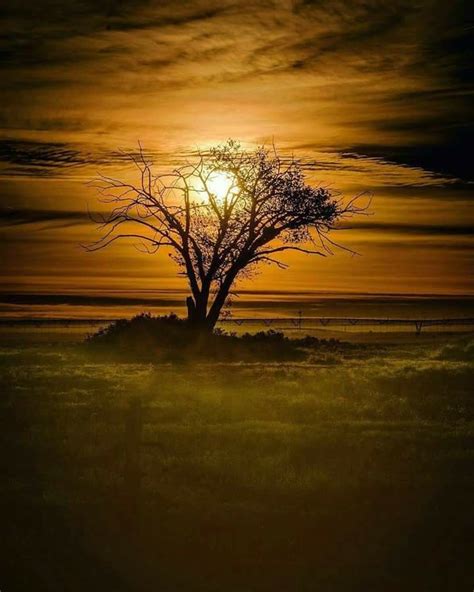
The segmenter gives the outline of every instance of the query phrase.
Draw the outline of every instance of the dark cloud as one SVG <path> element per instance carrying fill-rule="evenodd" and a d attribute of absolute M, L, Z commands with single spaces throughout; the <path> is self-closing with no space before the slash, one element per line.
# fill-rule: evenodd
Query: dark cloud
<path fill-rule="evenodd" d="M 450 130 L 439 143 L 420 143 L 413 146 L 408 145 L 404 146 L 365 145 L 363 144 L 352 146 L 347 149 L 351 155 L 358 154 L 363 157 L 372 157 L 399 164 L 420 167 L 429 171 L 434 171 L 440 175 L 450 176 L 469 183 L 474 181 L 474 171 L 471 148 L 474 142 L 474 130 L 466 128 L 458 129 L 456 134 Z"/>
<path fill-rule="evenodd" d="M 178 27 L 207 20 L 225 12 L 225 5 L 217 6 L 204 2 L 182 2 L 138 0 L 127 1 L 113 0 L 86 1 L 66 0 L 62 2 L 51 0 L 39 0 L 35 2 L 18 2 L 6 4 L 0 14 L 0 21 L 3 32 L 0 36 L 0 54 L 3 69 L 74 64 L 85 61 L 97 60 L 99 53 L 110 55 L 130 51 L 128 46 L 107 45 L 98 50 L 95 46 L 86 43 L 75 46 L 75 52 L 63 51 L 69 40 L 90 38 L 94 35 L 118 32 L 132 33 L 149 30 L 164 31 L 170 27 Z"/>
<path fill-rule="evenodd" d="M 362 219 L 356 219 L 342 223 L 338 226 L 339 230 L 369 231 L 371 236 L 389 233 L 399 235 L 424 236 L 469 237 L 474 235 L 474 227 L 470 225 L 452 225 L 394 222 L 382 222 L 372 218 Z M 51 210 L 0 208 L 0 226 L 18 226 L 32 224 L 42 224 L 50 228 L 61 228 L 74 225 L 93 224 L 93 218 L 98 219 L 100 214 L 77 211 Z"/>
<path fill-rule="evenodd" d="M 131 18 L 124 15 L 113 17 L 109 16 L 106 26 L 107 30 L 129 31 L 156 28 L 156 27 L 163 28 L 179 26 L 210 19 L 225 12 L 225 7 L 212 7 L 194 10 L 180 14 L 173 15 L 171 14 L 158 16 L 155 18 L 140 18 L 139 14 Z"/>
<path fill-rule="evenodd" d="M 52 305 L 101 306 L 136 305 L 151 306 L 183 305 L 183 298 L 179 299 L 171 297 L 165 298 L 147 297 L 136 297 L 110 296 L 58 294 L 0 294 L 0 303 L 6 304 L 27 305 Z"/>
<path fill-rule="evenodd" d="M 474 236 L 474 226 L 470 225 L 452 225 L 430 224 L 419 224 L 399 222 L 380 222 L 376 220 L 367 220 L 363 221 L 355 219 L 353 222 L 345 222 L 340 225 L 338 229 L 345 230 L 351 229 L 358 230 L 367 230 L 374 235 L 380 233 L 390 233 L 403 235 L 426 236 Z"/>
<path fill-rule="evenodd" d="M 0 226 L 6 227 L 11 226 L 18 226 L 30 224 L 46 223 L 50 228 L 51 224 L 55 227 L 64 227 L 83 224 L 92 221 L 87 212 L 55 210 L 23 209 L 11 208 L 0 208 Z"/>
<path fill-rule="evenodd" d="M 294 47 L 304 50 L 310 50 L 306 57 L 306 65 L 310 66 L 328 54 L 334 53 L 339 55 L 343 52 L 362 51 L 383 39 L 386 43 L 388 37 L 402 27 L 410 14 L 416 10 L 414 3 L 397 1 L 391 2 L 378 1 L 374 2 L 335 2 L 338 9 L 332 13 L 337 19 L 338 26 L 333 31 L 325 32 L 320 32 L 314 36 L 296 43 Z M 325 17 L 327 12 L 331 13 L 330 3 L 326 6 L 319 3 L 314 3 L 316 10 L 312 12 L 307 10 L 295 10 L 302 13 L 303 18 L 316 19 Z M 303 3 L 306 8 L 309 3 Z M 397 59 L 393 55 L 393 60 Z"/>
<path fill-rule="evenodd" d="M 342 297 L 336 292 L 276 290 L 272 291 L 262 290 L 242 290 L 238 293 L 246 298 L 242 301 L 236 300 L 232 307 L 249 309 L 287 307 L 297 309 L 304 303 L 305 309 L 312 305 L 316 310 L 320 309 L 322 301 L 327 297 L 331 297 L 331 307 L 358 306 L 361 310 L 385 303 L 391 305 L 398 304 L 405 308 L 410 295 L 383 293 L 375 295 L 368 293 L 355 293 L 350 297 Z M 184 291 L 177 290 L 174 294 L 167 294 L 157 289 L 161 297 L 151 296 L 147 297 L 112 295 L 60 294 L 0 293 L 0 304 L 6 305 L 10 308 L 14 306 L 59 306 L 63 305 L 74 306 L 106 307 L 127 306 L 141 306 L 145 307 L 172 306 L 180 307 L 184 306 Z M 472 300 L 468 297 L 451 298 L 447 297 L 442 298 L 431 294 L 420 294 L 417 298 L 424 298 L 424 307 L 433 307 L 439 305 L 459 307 L 460 301 L 464 301 L 466 307 L 472 306 Z M 259 298 L 253 300 L 251 296 Z M 272 301 L 276 296 L 277 300 Z M 26 319 L 22 321 L 27 323 Z"/>
<path fill-rule="evenodd" d="M 5 37 L 12 30 L 17 30 L 33 24 L 32 32 L 39 30 L 49 31 L 50 38 L 57 38 L 65 34 L 82 34 L 101 28 L 111 28 L 122 25 L 125 29 L 136 28 L 145 28 L 151 26 L 174 26 L 209 18 L 225 10 L 225 1 L 217 7 L 212 2 L 192 1 L 184 0 L 178 3 L 172 0 L 63 0 L 38 0 L 32 4 L 29 0 L 18 0 L 5 4 L 0 11 L 0 19 L 10 26 L 6 30 Z"/>
<path fill-rule="evenodd" d="M 55 174 L 59 170 L 70 169 L 88 164 L 91 161 L 80 150 L 72 148 L 69 144 L 61 143 L 28 142 L 16 140 L 5 140 L 0 142 L 0 161 L 6 165 L 4 172 L 20 175 L 45 176 Z"/>
<path fill-rule="evenodd" d="M 132 166 L 131 155 L 138 155 L 138 147 L 119 150 L 108 150 L 97 146 L 92 150 L 83 145 L 64 142 L 46 142 L 5 139 L 0 141 L 0 175 L 7 176 L 48 178 L 65 177 L 74 173 L 82 175 L 85 181 L 95 177 L 97 172 L 111 166 Z M 381 182 L 384 187 L 397 187 L 402 186 L 417 187 L 453 184 L 453 180 L 445 178 L 438 174 L 412 169 L 406 166 L 394 167 L 381 154 L 371 154 L 372 147 L 354 147 L 350 150 L 362 150 L 366 148 L 366 153 L 328 151 L 316 154 L 313 158 L 303 157 L 299 160 L 307 174 L 351 173 L 354 178 L 371 172 L 371 183 Z M 143 151 L 154 165 L 173 164 L 193 160 L 198 153 L 194 150 L 184 150 L 178 153 L 171 154 L 165 150 L 149 150 L 146 146 Z M 299 151 L 316 152 L 316 146 L 308 144 L 297 146 Z M 404 165 L 403 161 L 393 154 L 392 161 Z M 391 154 L 387 148 L 387 157 Z"/>
<path fill-rule="evenodd" d="M 434 171 L 472 181 L 474 177 L 471 154 L 474 140 L 474 128 L 472 124 L 472 114 L 474 110 L 474 3 L 461 0 L 455 0 L 449 3 L 438 1 L 421 3 L 417 11 L 416 37 L 416 51 L 401 71 L 402 75 L 413 75 L 426 78 L 426 87 L 398 93 L 385 97 L 389 116 L 373 121 L 374 127 L 384 133 L 398 134 L 406 140 L 390 146 L 381 144 L 368 146 L 361 143 L 357 150 L 363 154 L 382 156 L 393 161 L 422 167 Z"/>
<path fill-rule="evenodd" d="M 347 146 L 353 151 L 466 179 L 473 177 L 466 151 L 474 139 L 469 121 L 472 108 L 474 4 L 459 0 L 448 3 L 441 0 L 354 0 L 276 2 L 221 2 L 218 6 L 209 0 L 175 2 L 146 0 L 116 1 L 40 0 L 34 3 L 24 1 L 5 4 L 1 15 L 4 33 L 0 37 L 1 66 L 7 73 L 4 86 L 7 102 L 13 100 L 13 93 L 22 92 L 16 107 L 12 105 L 0 122 L 6 129 L 18 128 L 79 131 L 80 123 L 72 124 L 53 114 L 31 116 L 25 92 L 65 91 L 81 85 L 109 92 L 109 83 L 117 94 L 127 79 L 136 76 L 145 92 L 150 87 L 181 89 L 198 85 L 236 83 L 272 76 L 281 76 L 288 72 L 317 82 L 319 75 L 334 85 L 331 75 L 336 74 L 341 89 L 334 98 L 356 123 L 363 105 L 372 116 L 363 115 L 364 123 L 375 140 L 370 142 L 361 134 L 361 140 Z M 375 78 L 391 76 L 414 81 L 413 87 L 376 89 L 370 84 Z M 349 90 L 345 81 L 355 75 L 360 78 Z M 353 98 L 342 95 L 353 92 Z"/>
<path fill-rule="evenodd" d="M 0 174 L 31 177 L 52 177 L 69 174 L 73 170 L 91 166 L 98 167 L 107 167 L 111 165 L 131 164 L 131 155 L 138 155 L 138 147 L 125 150 L 109 150 L 97 148 L 89 151 L 86 147 L 65 142 L 46 142 L 5 139 L 0 141 Z M 158 160 L 167 157 L 166 153 L 146 150 L 146 154 L 149 158 Z M 91 171 L 89 179 L 94 175 Z"/>

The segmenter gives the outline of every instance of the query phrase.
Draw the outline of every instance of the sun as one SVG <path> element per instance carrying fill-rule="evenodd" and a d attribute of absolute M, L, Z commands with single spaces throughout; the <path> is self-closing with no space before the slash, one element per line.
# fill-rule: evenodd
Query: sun
<path fill-rule="evenodd" d="M 219 201 L 223 201 L 233 190 L 235 184 L 235 180 L 231 174 L 225 172 L 215 171 L 209 177 L 207 184 L 208 189 Z"/>

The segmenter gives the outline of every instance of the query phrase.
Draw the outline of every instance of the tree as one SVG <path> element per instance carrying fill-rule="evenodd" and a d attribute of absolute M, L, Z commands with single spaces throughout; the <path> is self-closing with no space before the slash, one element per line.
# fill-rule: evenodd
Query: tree
<path fill-rule="evenodd" d="M 306 184 L 302 164 L 293 158 L 286 159 L 262 147 L 250 152 L 243 150 L 237 142 L 231 140 L 206 152 L 199 152 L 195 162 L 186 164 L 167 174 L 154 174 L 151 163 L 140 146 L 138 153 L 129 155 L 139 172 L 139 183 L 135 185 L 102 175 L 92 183 L 101 193 L 101 201 L 113 205 L 110 213 L 98 221 L 105 232 L 100 239 L 86 247 L 90 251 L 101 249 L 120 239 L 138 239 L 141 249 L 152 254 L 165 247 L 189 281 L 190 295 L 186 300 L 189 321 L 207 330 L 213 329 L 236 281 L 255 272 L 260 263 L 273 263 L 284 269 L 286 265 L 277 258 L 279 254 L 288 251 L 324 256 L 337 244 L 327 235 L 343 218 L 366 211 L 367 206 L 359 206 L 359 195 L 345 204 L 330 189 L 320 186 L 314 188 Z"/>

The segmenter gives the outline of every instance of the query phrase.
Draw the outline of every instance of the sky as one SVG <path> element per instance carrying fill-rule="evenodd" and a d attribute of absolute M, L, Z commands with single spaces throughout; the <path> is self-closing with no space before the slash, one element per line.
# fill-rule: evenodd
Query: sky
<path fill-rule="evenodd" d="M 265 267 L 260 275 L 239 285 L 244 298 L 297 298 L 310 294 L 381 294 L 474 296 L 472 123 L 474 3 L 460 0 L 279 0 L 193 0 L 15 0 L 0 7 L 0 185 L 0 314 L 24 312 L 27 299 L 52 305 L 79 297 L 97 304 L 100 298 L 143 296 L 172 301 L 187 288 L 167 254 L 142 255 L 130 243 L 90 254 L 79 245 L 98 237 L 87 211 L 101 208 L 88 182 L 99 173 L 123 176 L 132 174 L 123 152 L 136 150 L 139 140 L 160 171 L 192 156 L 194 150 L 236 138 L 247 148 L 275 143 L 280 152 L 303 159 L 308 181 L 330 186 L 348 198 L 365 189 L 373 194 L 371 215 L 352 222 L 350 229 L 337 231 L 337 240 L 357 252 L 355 257 L 343 250 L 328 258 L 288 255 L 289 270 Z"/>

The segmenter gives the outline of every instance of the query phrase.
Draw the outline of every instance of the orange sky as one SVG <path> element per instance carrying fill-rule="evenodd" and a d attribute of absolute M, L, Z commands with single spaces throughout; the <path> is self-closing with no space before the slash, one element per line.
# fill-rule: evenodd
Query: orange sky
<path fill-rule="evenodd" d="M 291 255 L 287 271 L 265 267 L 261 275 L 240 286 L 247 290 L 474 295 L 472 235 L 472 173 L 467 154 L 472 87 L 465 37 L 470 17 L 458 2 L 449 5 L 431 0 L 415 3 L 375 1 L 294 2 L 158 1 L 60 3 L 42 0 L 34 6 L 22 1 L 6 9 L 2 23 L 11 34 L 1 39 L 0 50 L 3 56 L 0 132 L 2 294 L 130 293 L 141 290 L 176 291 L 186 287 L 166 254 L 144 256 L 125 243 L 106 252 L 86 253 L 77 245 L 94 237 L 94 225 L 87 220 L 87 207 L 97 209 L 94 191 L 85 183 L 99 171 L 117 176 L 129 174 L 118 148 L 133 149 L 139 138 L 161 169 L 193 151 L 234 136 L 249 147 L 273 140 L 283 153 L 293 153 L 305 160 L 309 181 L 327 183 L 349 196 L 365 188 L 374 193 L 373 216 L 359 220 L 351 231 L 341 231 L 337 239 L 361 253 L 355 258 L 342 251 L 327 259 Z"/>

